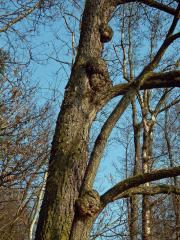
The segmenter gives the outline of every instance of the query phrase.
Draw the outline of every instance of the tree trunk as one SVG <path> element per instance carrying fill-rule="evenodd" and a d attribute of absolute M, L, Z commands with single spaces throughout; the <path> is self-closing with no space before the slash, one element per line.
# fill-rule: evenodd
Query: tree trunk
<path fill-rule="evenodd" d="M 37 203 L 35 205 L 34 209 L 32 213 L 32 218 L 29 229 L 29 240 L 33 240 L 33 237 L 34 229 L 38 216 L 39 211 L 40 209 L 42 198 L 44 193 L 45 185 L 47 179 L 48 173 L 47 175 L 47 171 L 44 176 L 43 182 L 39 192 L 38 195 Z"/>
<path fill-rule="evenodd" d="M 153 239 L 151 237 L 152 233 L 151 220 L 151 213 L 149 197 L 145 196 L 143 196 L 142 207 L 142 240 L 149 240 Z"/>
<path fill-rule="evenodd" d="M 148 92 L 149 91 L 145 90 L 144 95 L 144 97 L 142 109 L 142 113 L 143 119 L 142 118 L 143 126 L 143 140 L 142 153 L 143 169 L 143 173 L 147 173 L 151 172 L 152 158 L 152 145 L 153 137 L 152 139 L 153 129 L 153 122 L 149 121 L 147 115 L 148 117 L 148 100 L 149 102 L 148 96 Z M 151 216 L 150 201 L 150 197 L 148 196 L 143 196 L 142 203 L 142 239 L 145 240 L 151 240 L 152 238 L 152 227 Z M 149 182 L 144 185 L 148 187 L 149 187 L 150 183 Z"/>
<path fill-rule="evenodd" d="M 152 229 L 151 216 L 150 201 L 150 197 L 148 196 L 143 196 L 142 205 L 142 239 L 145 240 L 151 240 L 152 238 Z M 149 130 L 148 126 L 147 129 L 144 129 L 143 144 L 143 152 L 142 150 L 143 158 L 143 169 L 144 173 L 147 173 L 151 171 L 152 152 L 152 137 L 151 139 L 152 132 L 150 131 Z M 150 183 L 146 183 L 145 186 L 150 187 Z"/>
<path fill-rule="evenodd" d="M 98 110 L 100 110 L 104 103 L 101 99 L 102 93 L 110 83 L 106 80 L 107 71 L 105 62 L 101 59 L 102 43 L 100 27 L 103 23 L 107 23 L 111 13 L 114 8 L 107 3 L 105 7 L 104 1 L 99 0 L 97 1 L 86 1 L 85 9 L 83 15 L 80 40 L 76 60 L 72 70 L 70 79 L 66 88 L 64 101 L 63 101 L 56 125 L 55 135 L 52 143 L 52 147 L 45 193 L 41 209 L 35 237 L 36 240 L 47 240 L 88 239 L 92 224 L 92 216 L 79 214 L 76 206 L 76 202 L 87 189 L 81 189 L 86 168 L 88 161 L 89 130 Z"/>
<path fill-rule="evenodd" d="M 131 197 L 130 198 L 130 225 L 129 227 L 130 231 L 130 240 L 137 240 L 138 224 L 138 200 L 136 195 Z"/>
<path fill-rule="evenodd" d="M 140 173 L 141 159 L 141 153 L 140 146 L 141 148 L 140 141 L 140 130 L 141 128 L 139 123 L 138 125 L 137 116 L 136 104 L 135 99 L 132 102 L 132 116 L 133 120 L 134 138 L 135 154 L 134 165 L 134 169 L 133 174 L 134 176 Z M 130 233 L 130 239 L 133 240 L 137 240 L 138 226 L 138 199 L 136 195 L 131 197 L 130 198 L 130 227 L 129 225 Z"/>
<path fill-rule="evenodd" d="M 67 106 L 67 105 L 70 99 L 66 98 L 57 122 L 56 133 L 53 142 L 53 144 L 49 166 L 49 173 L 47 181 L 45 194 L 40 213 L 39 223 L 37 228 L 36 239 L 69 239 L 70 232 L 74 216 L 74 209 L 75 201 L 79 196 L 81 185 L 85 170 L 88 158 L 87 147 L 89 127 L 92 120 L 88 114 L 82 112 L 79 106 L 71 105 Z M 66 111 L 62 110 L 66 104 Z M 87 109 L 83 110 L 87 112 Z"/>
<path fill-rule="evenodd" d="M 68 239 L 73 240 L 78 239 L 89 240 L 90 236 L 90 232 L 93 224 L 93 218 L 89 218 L 83 219 L 84 218 L 75 217 L 71 232 L 70 238 Z"/>
<path fill-rule="evenodd" d="M 112 84 L 109 78 L 107 67 L 105 62 L 101 57 L 104 42 L 111 41 L 112 35 L 112 29 L 107 24 L 115 8 L 122 1 L 92 0 L 86 0 L 83 15 L 81 27 L 81 32 L 77 55 L 68 84 L 65 91 L 65 95 L 57 121 L 52 147 L 50 159 L 45 193 L 40 212 L 36 233 L 35 240 L 84 240 L 88 239 L 92 225 L 98 213 L 101 209 L 99 196 L 92 188 L 91 176 L 88 175 L 88 180 L 84 185 L 84 178 L 86 169 L 88 162 L 89 131 L 93 121 L 97 113 L 112 96 Z M 119 104 L 120 108 L 116 107 L 110 121 L 113 127 L 119 117 L 129 104 L 132 98 L 136 93 L 149 75 L 159 62 L 166 49 L 172 40 L 172 38 L 164 43 L 151 63 L 140 73 L 131 89 L 123 97 Z M 105 139 L 97 139 L 103 142 L 102 147 L 100 143 L 100 151 L 104 149 L 103 146 L 106 140 L 106 136 Z M 110 134 L 111 126 L 109 128 L 104 127 L 107 136 Z M 96 172 L 92 172 L 93 178 Z"/>
<path fill-rule="evenodd" d="M 180 240 L 180 197 L 175 195 L 176 194 L 172 194 L 172 199 L 173 205 L 176 221 L 176 229 L 175 227 L 176 240 Z M 174 167 L 175 164 L 174 163 L 172 149 L 169 137 L 168 130 L 168 111 L 165 111 L 165 129 L 164 129 L 166 145 L 167 145 L 168 155 L 171 167 Z M 173 179 L 174 185 L 178 187 L 178 181 L 177 177 L 174 177 Z"/>

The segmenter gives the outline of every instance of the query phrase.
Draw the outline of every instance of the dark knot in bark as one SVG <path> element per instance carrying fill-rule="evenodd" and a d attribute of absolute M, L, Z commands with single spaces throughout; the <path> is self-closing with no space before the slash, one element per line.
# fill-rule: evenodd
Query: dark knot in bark
<path fill-rule="evenodd" d="M 79 215 L 79 216 L 84 217 L 91 217 L 95 215 L 100 209 L 100 197 L 97 191 L 93 190 L 89 190 L 85 192 L 80 198 L 76 200 L 76 205 L 77 211 Z"/>
<path fill-rule="evenodd" d="M 98 74 L 102 75 L 106 78 L 110 77 L 109 76 L 107 66 L 105 62 L 102 58 L 94 57 L 90 57 L 92 58 L 89 58 L 86 64 L 86 70 L 88 77 L 89 77 L 94 74 Z"/>
<path fill-rule="evenodd" d="M 93 58 L 93 57 L 89 59 L 86 64 L 86 72 L 89 79 L 89 83 L 92 90 L 97 91 L 102 90 L 107 87 L 112 86 L 112 83 L 109 78 L 109 75 L 106 63 L 105 62 L 102 58 Z"/>
<path fill-rule="evenodd" d="M 113 36 L 113 31 L 111 27 L 106 24 L 101 24 L 99 28 L 100 36 L 100 40 L 103 44 L 104 43 L 111 41 L 111 40 Z"/>

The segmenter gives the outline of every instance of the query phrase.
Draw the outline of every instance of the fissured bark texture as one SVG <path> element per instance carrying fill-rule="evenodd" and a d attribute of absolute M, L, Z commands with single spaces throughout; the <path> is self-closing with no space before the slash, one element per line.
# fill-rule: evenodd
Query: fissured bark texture
<path fill-rule="evenodd" d="M 100 99 L 106 86 L 106 79 L 107 72 L 101 70 L 106 68 L 104 61 L 100 58 L 103 45 L 101 41 L 99 28 L 102 23 L 107 22 L 113 8 L 108 3 L 104 10 L 104 1 L 98 0 L 94 1 L 86 1 L 86 4 L 83 16 L 81 33 L 77 57 L 71 73 L 69 82 L 66 87 L 64 100 L 57 120 L 55 134 L 52 145 L 51 155 L 49 165 L 48 176 L 45 193 L 41 209 L 35 237 L 36 240 L 66 240 L 70 239 L 83 240 L 88 239 L 93 220 L 93 216 L 80 216 L 76 211 L 75 202 L 84 190 L 81 188 L 88 160 L 88 152 L 89 130 L 98 110 L 105 104 Z M 98 65 L 97 67 L 90 66 L 92 59 L 97 59 Z M 99 87 L 100 81 L 103 81 L 103 88 Z M 111 84 L 107 80 L 107 87 Z M 89 74 L 88 69 L 92 69 Z"/>

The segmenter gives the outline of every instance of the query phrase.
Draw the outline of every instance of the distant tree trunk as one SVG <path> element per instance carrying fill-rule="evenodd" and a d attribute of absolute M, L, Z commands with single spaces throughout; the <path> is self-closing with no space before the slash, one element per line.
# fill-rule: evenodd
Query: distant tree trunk
<path fill-rule="evenodd" d="M 142 163 L 141 162 L 141 152 L 140 135 L 140 131 L 141 129 L 140 124 L 138 124 L 137 118 L 136 113 L 137 115 L 136 108 L 136 104 L 134 99 L 132 102 L 132 112 L 134 135 L 135 156 L 134 163 L 134 168 L 133 175 L 139 174 L 141 172 L 140 168 Z M 134 196 L 130 197 L 130 227 L 129 225 L 130 233 L 130 239 L 133 240 L 137 240 L 138 226 L 138 198 L 135 194 Z"/>
<path fill-rule="evenodd" d="M 148 118 L 148 91 L 146 90 L 145 89 L 144 93 L 142 110 L 142 114 L 143 120 L 142 118 L 143 126 L 143 139 L 142 154 L 143 168 L 143 172 L 148 174 L 151 170 L 152 160 L 152 143 L 153 139 L 152 137 L 153 131 L 152 127 L 151 122 Z M 150 207 L 150 201 L 149 196 L 143 196 L 142 201 L 142 239 L 145 240 L 151 240 L 152 238 L 152 224 L 151 220 L 152 218 L 151 214 L 152 215 Z M 146 183 L 145 186 L 149 187 L 151 183 Z"/>
<path fill-rule="evenodd" d="M 29 229 L 29 240 L 32 240 L 33 238 L 34 228 L 37 221 L 39 210 L 40 212 L 40 208 L 44 192 L 45 184 L 47 179 L 48 173 L 46 172 L 44 176 L 43 182 L 39 192 L 39 197 L 38 195 L 36 205 L 33 211 L 33 214 Z"/>
<path fill-rule="evenodd" d="M 173 194 L 172 197 L 173 204 L 175 215 L 176 223 L 175 221 L 176 229 L 175 227 L 176 240 L 180 240 L 180 197 L 176 195 Z"/>
<path fill-rule="evenodd" d="M 142 207 L 142 239 L 145 240 L 149 240 L 153 239 L 151 237 L 152 233 L 151 220 L 151 213 L 149 197 L 145 196 L 143 196 Z"/>
<path fill-rule="evenodd" d="M 130 197 L 130 227 L 129 225 L 130 231 L 130 239 L 133 240 L 137 240 L 138 223 L 138 201 L 137 196 L 132 196 L 134 197 Z"/>
<path fill-rule="evenodd" d="M 174 194 L 172 194 L 172 199 L 174 210 L 176 221 L 176 227 L 175 232 L 176 236 L 176 240 L 180 240 L 180 197 Z M 166 110 L 165 113 L 165 127 L 164 131 L 165 139 L 167 147 L 169 160 L 170 162 L 170 166 L 173 167 L 174 167 L 174 165 L 172 149 L 169 137 L 168 130 L 168 110 Z M 174 177 L 173 179 L 174 185 L 178 187 L 178 181 L 177 177 Z"/>

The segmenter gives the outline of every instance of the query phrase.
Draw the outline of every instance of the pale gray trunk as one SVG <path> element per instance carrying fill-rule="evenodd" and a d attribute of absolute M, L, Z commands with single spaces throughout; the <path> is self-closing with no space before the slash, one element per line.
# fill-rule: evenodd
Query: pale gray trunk
<path fill-rule="evenodd" d="M 142 118 L 143 124 L 143 140 L 142 153 L 143 169 L 143 173 L 147 173 L 151 171 L 152 159 L 152 145 L 153 137 L 152 139 L 153 129 L 151 123 L 147 116 L 148 112 L 148 92 L 147 89 L 144 93 L 142 112 L 143 120 Z M 143 196 L 142 201 L 142 239 L 145 240 L 152 240 L 152 223 L 151 218 L 152 220 L 152 214 L 150 206 L 150 197 L 148 196 Z M 149 187 L 150 183 L 149 182 L 144 185 L 148 187 Z"/>
<path fill-rule="evenodd" d="M 136 103 L 134 99 L 132 102 L 132 116 L 133 120 L 134 138 L 135 157 L 134 162 L 134 168 L 133 175 L 135 175 L 141 172 L 141 152 L 140 147 L 141 149 L 140 138 L 140 132 L 141 128 L 140 124 L 138 124 L 137 118 Z M 138 198 L 135 194 L 135 196 L 130 197 L 130 222 L 129 226 L 130 234 L 130 239 L 133 240 L 137 240 L 138 236 Z"/>

